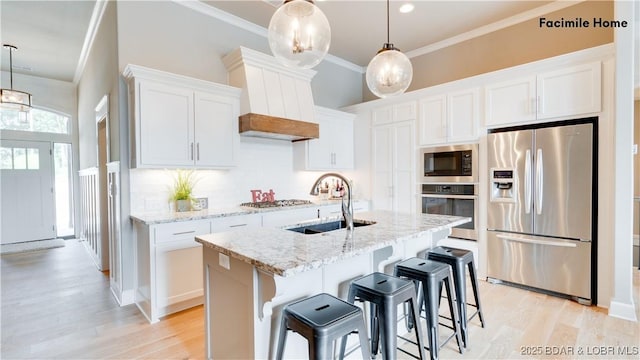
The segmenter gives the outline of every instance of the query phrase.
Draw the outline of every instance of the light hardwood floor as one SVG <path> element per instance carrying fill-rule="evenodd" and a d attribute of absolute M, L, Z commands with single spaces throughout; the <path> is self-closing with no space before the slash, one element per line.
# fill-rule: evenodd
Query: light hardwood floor
<path fill-rule="evenodd" d="M 151 326 L 133 305 L 119 307 L 109 291 L 107 275 L 98 272 L 80 243 L 69 239 L 66 247 L 21 254 L 1 256 L 1 359 L 125 359 L 144 358 L 167 359 L 204 359 L 204 323 L 202 306 L 169 316 Z M 640 324 L 614 318 L 607 316 L 606 309 L 582 306 L 574 302 L 511 287 L 491 284 L 480 281 L 480 291 L 487 327 L 481 328 L 476 317 L 470 324 L 470 346 L 461 356 L 452 341 L 441 350 L 441 359 L 554 358 L 638 358 L 638 356 L 620 356 L 619 351 L 638 354 L 640 343 Z M 636 311 L 640 319 L 640 272 L 636 269 L 634 273 L 634 288 Z M 544 355 L 547 351 L 574 351 L 566 356 Z"/>

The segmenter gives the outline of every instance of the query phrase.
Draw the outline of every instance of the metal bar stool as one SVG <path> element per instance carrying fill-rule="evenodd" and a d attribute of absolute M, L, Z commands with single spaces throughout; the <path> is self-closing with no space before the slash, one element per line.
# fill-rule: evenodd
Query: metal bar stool
<path fill-rule="evenodd" d="M 371 347 L 373 356 L 377 354 L 379 340 L 381 336 L 383 359 L 390 360 L 396 358 L 396 349 L 416 357 L 412 354 L 397 348 L 397 305 L 408 303 L 415 323 L 419 321 L 418 306 L 415 287 L 412 281 L 402 279 L 382 273 L 376 272 L 352 281 L 349 290 L 348 302 L 353 303 L 357 300 L 369 302 L 371 306 Z M 420 359 L 425 359 L 422 329 L 416 326 L 416 336 Z M 344 354 L 345 344 L 343 340 L 340 356 Z"/>
<path fill-rule="evenodd" d="M 428 340 L 431 359 L 438 359 L 439 349 L 455 336 L 458 346 L 459 352 L 463 354 L 463 348 L 457 306 L 454 306 L 454 299 L 452 292 L 452 285 L 453 277 L 450 265 L 439 262 L 414 257 L 401 262 L 395 265 L 394 275 L 407 278 L 414 281 L 416 289 L 422 288 L 425 313 L 425 317 L 427 322 Z M 454 331 L 446 340 L 439 344 L 438 327 L 439 323 L 438 320 L 439 306 L 443 282 L 447 293 L 449 308 L 451 315 L 452 326 L 443 325 L 448 327 Z"/>
<path fill-rule="evenodd" d="M 461 326 L 463 343 L 466 348 L 468 344 L 468 331 L 467 322 L 471 320 L 476 314 L 478 315 L 483 329 L 485 325 L 479 298 L 477 280 L 472 252 L 467 250 L 439 246 L 428 251 L 427 256 L 428 259 L 445 263 L 450 265 L 453 271 L 454 281 L 457 297 L 457 303 Z M 467 303 L 466 298 L 466 277 L 465 266 L 468 266 L 471 283 L 475 300 L 475 304 Z M 476 311 L 467 318 L 467 305 L 475 307 Z"/>
<path fill-rule="evenodd" d="M 345 343 L 347 335 L 356 330 L 358 331 L 363 359 L 371 359 L 369 348 L 366 328 L 362 309 L 326 293 L 323 293 L 289 304 L 283 310 L 278 340 L 276 360 L 282 359 L 288 330 L 293 330 L 308 340 L 309 356 L 311 360 L 316 359 L 321 360 L 333 358 L 333 347 L 334 341 L 344 337 Z"/>

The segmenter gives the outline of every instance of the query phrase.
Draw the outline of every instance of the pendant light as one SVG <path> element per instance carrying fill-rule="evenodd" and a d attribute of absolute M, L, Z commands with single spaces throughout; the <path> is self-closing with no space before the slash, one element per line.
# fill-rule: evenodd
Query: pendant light
<path fill-rule="evenodd" d="M 0 107 L 3 109 L 8 109 L 17 110 L 21 112 L 29 112 L 32 106 L 32 96 L 31 94 L 13 89 L 13 77 L 12 52 L 18 49 L 12 45 L 4 44 L 3 47 L 9 50 L 10 87 L 10 89 L 0 88 Z"/>
<path fill-rule="evenodd" d="M 387 0 L 387 41 L 370 62 L 367 67 L 366 76 L 366 80 L 368 87 L 372 93 L 381 98 L 398 95 L 404 92 L 409 86 L 412 80 L 412 76 L 413 72 L 411 63 L 408 57 L 390 43 L 389 38 L 389 0 Z"/>
<path fill-rule="evenodd" d="M 268 38 L 270 47 L 273 54 L 280 62 L 290 67 L 311 68 L 320 63 L 328 51 L 331 39 L 331 31 L 329 23 L 323 12 L 316 6 L 312 0 L 285 0 L 271 18 L 268 30 Z"/>

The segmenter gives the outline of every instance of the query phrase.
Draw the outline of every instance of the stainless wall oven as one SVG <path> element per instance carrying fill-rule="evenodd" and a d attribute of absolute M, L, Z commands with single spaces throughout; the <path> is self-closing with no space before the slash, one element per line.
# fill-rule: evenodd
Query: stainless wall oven
<path fill-rule="evenodd" d="M 422 175 L 422 182 L 451 182 L 456 183 L 460 182 L 469 183 L 477 183 L 478 175 L 478 144 L 467 144 L 465 145 L 456 145 L 425 148 L 421 150 L 419 168 Z"/>
<path fill-rule="evenodd" d="M 456 216 L 469 217 L 473 220 L 468 223 L 452 228 L 452 237 L 477 241 L 478 237 L 477 223 L 478 207 L 478 202 L 476 188 L 476 184 L 422 184 L 422 213 L 429 214 L 451 215 Z"/>

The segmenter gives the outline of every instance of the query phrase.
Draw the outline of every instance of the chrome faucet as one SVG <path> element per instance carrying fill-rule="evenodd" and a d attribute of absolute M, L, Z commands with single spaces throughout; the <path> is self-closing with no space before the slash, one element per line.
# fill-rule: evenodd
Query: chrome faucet
<path fill-rule="evenodd" d="M 353 217 L 352 194 L 351 185 L 350 181 L 343 176 L 337 173 L 327 173 L 320 176 L 315 182 L 311 189 L 310 194 L 315 196 L 318 195 L 318 189 L 322 181 L 323 180 L 328 177 L 336 177 L 342 180 L 344 185 L 346 185 L 348 194 L 347 199 L 347 205 L 346 203 L 343 195 L 341 203 L 342 209 L 342 213 L 346 224 L 346 228 L 348 231 L 352 231 L 354 227 L 353 224 Z"/>

